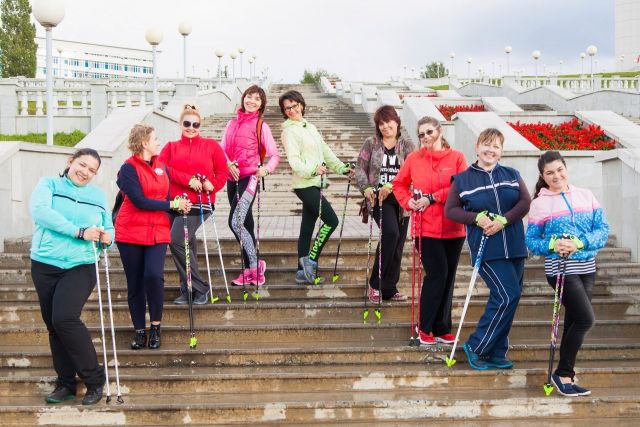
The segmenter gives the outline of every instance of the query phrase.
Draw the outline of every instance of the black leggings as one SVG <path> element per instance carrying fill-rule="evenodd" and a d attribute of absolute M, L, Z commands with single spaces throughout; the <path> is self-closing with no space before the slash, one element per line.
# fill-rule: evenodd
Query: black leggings
<path fill-rule="evenodd" d="M 389 299 L 397 293 L 397 284 L 400 277 L 402 256 L 404 245 L 406 238 L 409 221 L 408 217 L 400 218 L 400 207 L 393 194 L 390 194 L 385 200 L 382 205 L 382 262 L 381 271 L 382 283 L 379 285 L 379 269 L 378 262 L 380 254 L 380 243 L 376 249 L 375 257 L 369 283 L 371 288 L 377 289 L 381 288 L 382 298 Z M 380 207 L 375 205 L 372 216 L 378 226 L 380 217 Z M 376 229 L 372 232 L 376 233 Z"/>
<path fill-rule="evenodd" d="M 565 276 L 562 304 L 565 308 L 563 335 L 560 345 L 560 358 L 555 374 L 562 377 L 574 378 L 575 374 L 574 368 L 577 354 L 583 343 L 585 336 L 595 323 L 595 316 L 591 302 L 595 280 L 595 273 L 575 274 Z M 547 280 L 551 287 L 555 289 L 557 276 L 547 276 Z"/>
<path fill-rule="evenodd" d="M 323 223 L 319 234 L 310 251 L 310 245 L 315 226 L 315 223 L 319 213 L 319 207 L 320 191 L 319 187 L 309 187 L 301 189 L 294 189 L 295 194 L 302 201 L 303 205 L 302 215 L 298 245 L 298 258 L 309 255 L 310 260 L 317 261 L 324 246 L 333 232 L 337 227 L 339 223 L 338 218 L 326 197 L 322 197 L 322 212 L 321 219 Z M 301 270 L 300 265 L 297 270 Z"/>
<path fill-rule="evenodd" d="M 421 261 L 426 273 L 423 280 L 420 301 L 420 330 L 427 334 L 433 332 L 434 336 L 440 336 L 451 332 L 452 322 L 451 318 L 452 300 L 457 267 L 462 247 L 464 243 L 465 237 L 443 239 L 426 237 L 422 237 L 422 254 Z M 416 240 L 416 245 L 420 244 Z"/>
<path fill-rule="evenodd" d="M 83 380 L 87 388 L 96 388 L 102 386 L 105 381 L 105 375 L 103 367 L 98 363 L 97 356 L 90 334 L 85 325 L 80 318 L 82 310 L 96 283 L 95 265 L 91 264 L 80 265 L 69 269 L 62 269 L 52 265 L 32 260 L 31 265 L 32 278 L 38 295 L 42 317 L 47 327 L 54 368 L 58 376 L 57 383 L 65 386 L 75 393 L 76 389 L 76 374 Z"/>
<path fill-rule="evenodd" d="M 127 281 L 129 311 L 135 330 L 145 329 L 145 320 L 146 306 L 148 302 L 150 322 L 160 322 L 162 318 L 164 298 L 164 267 L 167 244 L 163 243 L 151 245 L 143 245 L 117 242 Z"/>
<path fill-rule="evenodd" d="M 241 179 L 238 182 L 227 180 L 227 194 L 230 206 L 228 224 L 235 237 L 238 242 L 240 241 L 239 233 L 235 232 L 237 227 L 232 226 L 237 219 L 238 212 L 236 212 L 238 200 L 237 192 L 238 192 L 241 200 L 251 177 L 250 175 Z M 254 221 L 252 213 L 253 200 L 256 196 L 253 196 L 246 212 L 244 223 L 243 236 L 243 241 L 246 241 L 246 237 L 244 233 L 247 232 L 253 244 L 252 258 L 247 252 L 247 244 L 243 243 L 243 250 L 242 254 L 244 261 L 245 268 L 249 268 L 251 261 L 256 262 L 255 257 L 255 250 L 256 240 L 254 232 Z"/>

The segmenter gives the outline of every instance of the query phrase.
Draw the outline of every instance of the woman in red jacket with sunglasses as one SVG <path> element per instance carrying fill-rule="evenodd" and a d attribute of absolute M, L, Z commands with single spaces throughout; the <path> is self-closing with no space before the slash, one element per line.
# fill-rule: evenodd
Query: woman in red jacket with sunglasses
<path fill-rule="evenodd" d="M 216 140 L 200 137 L 201 114 L 194 105 L 185 105 L 179 120 L 182 134 L 179 140 L 166 143 L 159 156 L 160 161 L 166 165 L 170 178 L 170 200 L 185 193 L 193 205 L 187 217 L 187 225 L 189 237 L 190 265 L 193 293 L 193 303 L 201 305 L 207 302 L 209 295 L 209 285 L 200 274 L 197 263 L 197 243 L 195 235 L 201 224 L 198 193 L 206 192 L 210 194 L 212 206 L 215 202 L 215 194 L 224 187 L 227 177 L 226 156 Z M 183 225 L 182 221 L 176 221 L 181 215 L 171 214 L 171 238 L 170 249 L 180 277 L 181 294 L 173 304 L 188 304 L 185 251 Z M 203 204 L 204 217 L 205 221 L 211 214 L 211 209 Z M 204 204 L 208 202 L 206 195 L 202 195 Z"/>

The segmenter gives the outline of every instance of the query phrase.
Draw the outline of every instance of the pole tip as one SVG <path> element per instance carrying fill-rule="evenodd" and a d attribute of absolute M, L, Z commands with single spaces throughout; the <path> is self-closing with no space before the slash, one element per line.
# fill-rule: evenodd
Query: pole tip
<path fill-rule="evenodd" d="M 447 356 L 445 358 L 445 362 L 450 369 L 456 362 L 456 360 Z"/>
<path fill-rule="evenodd" d="M 197 338 L 195 337 L 191 337 L 190 340 L 189 345 L 190 349 L 195 349 L 197 345 Z"/>
<path fill-rule="evenodd" d="M 338 281 L 340 276 L 338 275 L 340 274 L 336 274 L 332 276 L 332 282 L 334 283 Z"/>
<path fill-rule="evenodd" d="M 546 384 L 543 386 L 546 396 L 550 396 L 554 388 L 553 385 L 549 384 Z"/>

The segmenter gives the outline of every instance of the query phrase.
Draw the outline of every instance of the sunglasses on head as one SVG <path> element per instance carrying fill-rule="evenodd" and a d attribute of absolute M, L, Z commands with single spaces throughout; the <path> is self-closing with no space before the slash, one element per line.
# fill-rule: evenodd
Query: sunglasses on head
<path fill-rule="evenodd" d="M 195 110 L 197 109 L 195 105 L 191 105 L 187 104 L 184 106 L 184 110 Z"/>
<path fill-rule="evenodd" d="M 418 133 L 419 140 L 427 136 L 431 136 L 435 131 L 434 129 L 430 129 L 425 132 L 422 132 Z"/>
<path fill-rule="evenodd" d="M 193 122 L 185 120 L 185 121 L 182 122 L 183 127 L 187 128 L 192 127 L 195 129 L 199 129 L 200 125 L 200 123 L 198 122 Z"/>

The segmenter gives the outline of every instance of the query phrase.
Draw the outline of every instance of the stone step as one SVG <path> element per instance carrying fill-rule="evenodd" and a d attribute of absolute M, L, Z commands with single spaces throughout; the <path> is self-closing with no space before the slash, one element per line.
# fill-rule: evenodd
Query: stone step
<path fill-rule="evenodd" d="M 362 318 L 363 300 L 337 301 L 328 301 L 319 299 L 289 300 L 274 300 L 263 293 L 256 308 L 252 291 L 252 298 L 244 305 L 242 298 L 234 292 L 235 300 L 230 304 L 222 300 L 215 304 L 196 308 L 196 315 L 200 324 L 215 325 L 249 324 L 258 319 L 269 319 L 272 323 L 341 322 L 349 323 Z M 631 319 L 636 318 L 640 322 L 640 298 L 594 298 L 592 302 L 597 320 Z M 0 306 L 0 321 L 4 325 L 43 326 L 39 304 L 18 302 L 8 306 Z M 517 320 L 534 320 L 551 318 L 553 299 L 551 295 L 546 299 L 532 298 L 523 298 L 519 303 L 516 315 Z M 382 304 L 385 322 L 401 322 L 410 320 L 411 306 L 410 301 Z M 185 307 L 171 304 L 167 300 L 163 314 L 163 324 L 168 325 L 183 325 L 188 323 L 188 313 Z M 126 298 L 113 299 L 114 324 L 123 326 L 130 325 L 130 316 Z M 99 325 L 98 305 L 93 297 L 84 307 L 81 318 L 88 324 Z M 470 302 L 466 318 L 467 322 L 477 320 L 484 311 L 485 301 L 474 300 Z M 456 325 L 462 311 L 464 299 L 457 296 L 453 302 L 452 316 Z"/>
<path fill-rule="evenodd" d="M 389 421 L 396 423 L 410 420 L 426 422 L 430 419 L 469 422 L 501 419 L 518 420 L 532 417 L 560 423 L 573 420 L 613 417 L 609 422 L 638 416 L 638 395 L 640 387 L 592 389 L 593 395 L 587 398 L 544 397 L 539 389 L 493 389 L 490 396 L 471 389 L 425 391 L 417 388 L 403 390 L 330 392 L 324 393 L 302 392 L 282 392 L 243 394 L 211 393 L 141 395 L 129 398 L 125 405 L 117 405 L 114 400 L 111 405 L 102 404 L 87 409 L 73 405 L 43 407 L 42 396 L 8 397 L 0 410 L 5 423 L 15 425 L 75 424 L 80 420 L 91 420 L 93 424 L 148 424 L 161 425 L 196 424 L 249 424 L 269 422 L 278 424 L 293 423 L 315 423 L 327 421 L 370 422 Z"/>
<path fill-rule="evenodd" d="M 161 349 L 155 350 L 131 350 L 128 345 L 133 334 L 129 331 L 124 333 L 129 340 L 125 345 L 119 346 L 117 353 L 120 366 L 133 367 L 162 367 L 185 368 L 201 366 L 294 366 L 312 365 L 322 372 L 327 366 L 350 365 L 376 366 L 381 363 L 397 364 L 414 363 L 441 364 L 452 348 L 444 345 L 414 347 L 408 345 L 409 338 L 387 342 L 383 345 L 370 341 L 323 341 L 321 345 L 308 345 L 298 342 L 261 343 L 260 347 L 251 342 L 238 341 L 224 347 L 199 345 L 196 350 L 191 350 L 182 342 L 175 344 L 163 341 Z M 605 364 L 630 363 L 637 367 L 640 360 L 640 343 L 620 337 L 586 341 L 580 351 L 579 364 L 598 362 Z M 47 342 L 38 346 L 30 344 L 10 345 L 2 343 L 0 347 L 0 368 L 51 368 L 51 353 Z M 549 341 L 521 339 L 510 342 L 509 358 L 516 363 L 535 363 L 540 367 L 545 367 L 549 357 Z M 113 356 L 109 340 L 107 347 L 108 364 L 113 367 Z M 456 352 L 456 359 L 463 363 L 466 359 L 464 352 Z M 101 345 L 97 342 L 96 349 L 102 361 Z"/>
<path fill-rule="evenodd" d="M 426 392 L 468 389 L 477 389 L 481 390 L 526 389 L 543 393 L 542 386 L 547 380 L 547 371 L 543 367 L 528 363 L 518 364 L 518 368 L 504 371 L 497 375 L 495 370 L 480 372 L 471 369 L 461 360 L 453 369 L 448 369 L 445 364 L 408 364 L 342 365 L 332 366 L 323 372 L 318 372 L 315 366 L 283 367 L 276 366 L 246 367 L 195 367 L 191 369 L 184 369 L 176 376 L 174 368 L 155 367 L 143 368 L 123 367 L 120 371 L 120 383 L 123 396 L 135 399 L 144 394 L 169 393 L 178 395 L 196 390 L 200 393 L 236 393 L 305 392 L 312 390 L 316 393 L 328 392 L 373 391 L 414 389 Z M 632 388 L 636 385 L 640 369 L 630 363 L 616 362 L 615 366 L 591 362 L 582 365 L 578 374 L 580 383 L 593 388 Z M 28 368 L 0 378 L 0 397 L 23 396 L 40 396 L 46 388 L 54 389 L 56 379 L 50 368 Z M 109 379 L 113 391 L 118 389 L 114 378 Z M 79 395 L 85 394 L 85 387 L 79 387 Z"/>
<path fill-rule="evenodd" d="M 373 341 L 381 345 L 408 337 L 410 330 L 410 324 L 401 322 L 388 323 L 382 310 L 383 322 L 377 325 L 371 307 L 369 324 L 362 324 L 362 311 L 354 311 L 351 323 L 320 323 L 310 319 L 295 325 L 290 324 L 262 323 L 258 320 L 242 325 L 208 325 L 198 319 L 198 310 L 194 315 L 198 341 L 202 347 L 216 346 L 227 346 L 239 341 L 251 342 L 259 346 L 266 342 L 298 342 L 312 345 L 326 341 Z M 624 337 L 629 340 L 638 340 L 640 336 L 640 318 L 624 320 L 596 320 L 596 324 L 589 333 L 587 341 L 596 340 L 609 337 L 613 334 Z M 0 342 L 10 342 L 17 345 L 43 345 L 48 342 L 48 334 L 44 326 L 2 325 L 0 329 Z M 546 320 L 524 321 L 514 320 L 509 337 L 515 342 L 520 339 L 533 339 L 543 341 L 548 339 L 550 322 Z M 167 343 L 188 345 L 189 331 L 187 326 L 163 325 L 162 340 Z M 131 326 L 116 326 L 116 340 L 119 346 L 129 345 Z M 465 321 L 461 335 L 467 337 L 475 328 L 477 322 Z M 95 326 L 88 326 L 94 340 L 100 336 L 99 328 Z"/>

